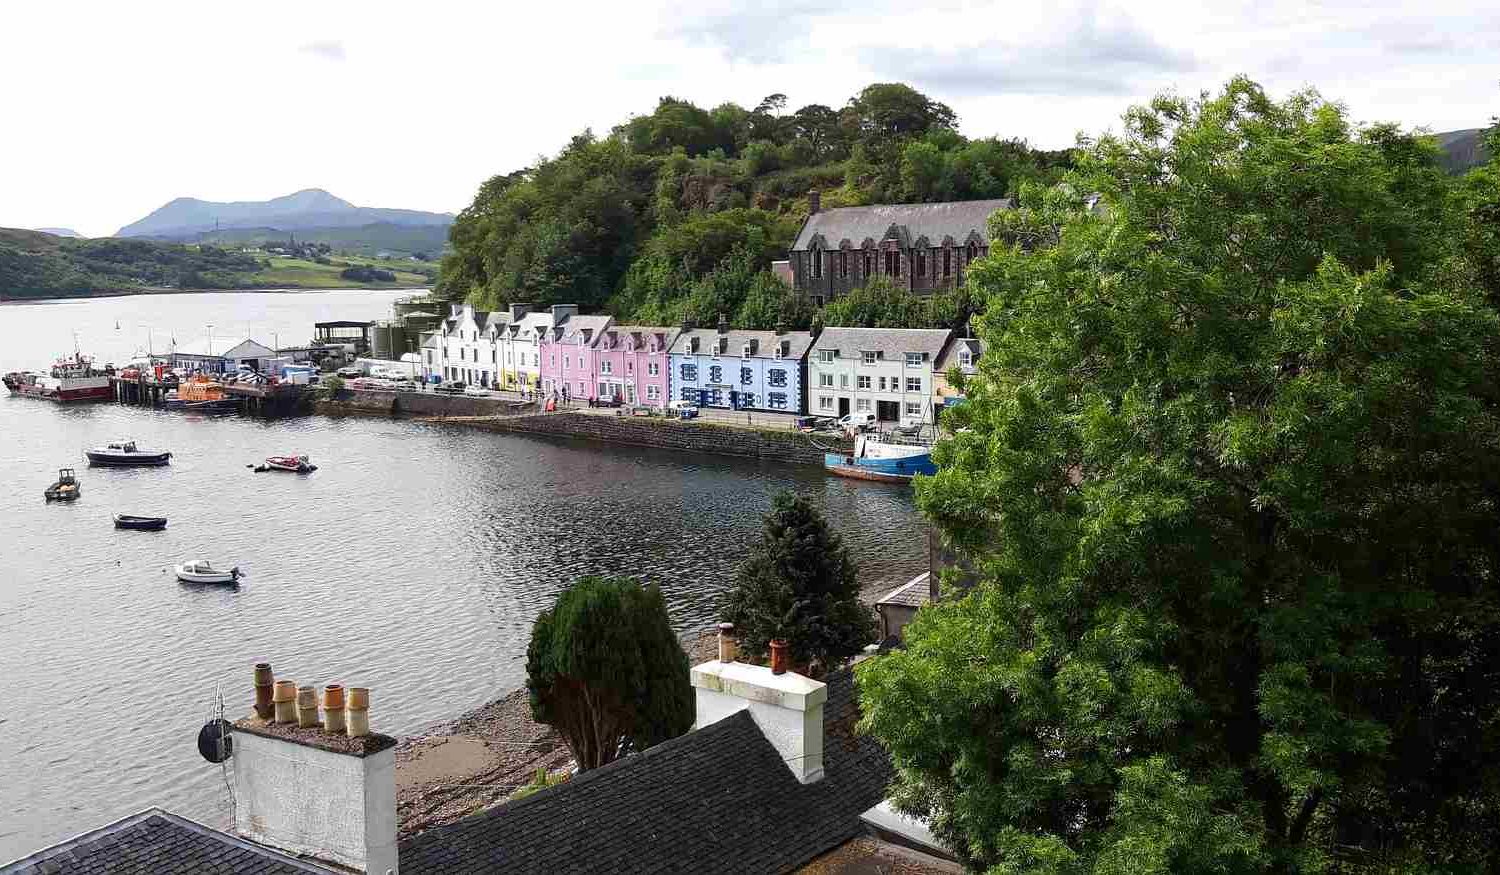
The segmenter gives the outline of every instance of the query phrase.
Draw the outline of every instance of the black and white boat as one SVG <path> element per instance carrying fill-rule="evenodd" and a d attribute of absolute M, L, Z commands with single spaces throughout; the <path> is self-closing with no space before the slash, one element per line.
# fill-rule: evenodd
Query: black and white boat
<path fill-rule="evenodd" d="M 161 466 L 169 464 L 172 453 L 138 448 L 134 441 L 113 442 L 102 448 L 98 447 L 84 451 L 91 465 L 112 467 Z"/>
<path fill-rule="evenodd" d="M 168 522 L 167 518 L 147 517 L 117 514 L 114 517 L 114 524 L 117 529 L 123 529 L 147 531 L 157 531 L 165 529 Z"/>

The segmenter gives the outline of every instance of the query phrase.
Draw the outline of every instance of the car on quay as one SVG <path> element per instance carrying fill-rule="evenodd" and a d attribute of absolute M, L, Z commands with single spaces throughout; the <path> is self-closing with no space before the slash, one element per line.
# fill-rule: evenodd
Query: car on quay
<path fill-rule="evenodd" d="M 684 399 L 677 399 L 670 402 L 667 407 L 668 415 L 678 417 L 683 419 L 694 418 L 698 416 L 699 408 L 695 402 Z"/>
<path fill-rule="evenodd" d="M 440 384 L 434 387 L 435 392 L 447 394 L 464 394 L 467 387 L 463 381 L 454 381 Z"/>
<path fill-rule="evenodd" d="M 359 367 L 340 367 L 336 372 L 337 376 L 343 379 L 357 379 L 364 376 L 363 372 Z"/>
<path fill-rule="evenodd" d="M 877 421 L 875 413 L 866 411 L 847 414 L 837 421 L 838 427 L 843 430 L 851 430 L 864 431 L 876 427 Z"/>

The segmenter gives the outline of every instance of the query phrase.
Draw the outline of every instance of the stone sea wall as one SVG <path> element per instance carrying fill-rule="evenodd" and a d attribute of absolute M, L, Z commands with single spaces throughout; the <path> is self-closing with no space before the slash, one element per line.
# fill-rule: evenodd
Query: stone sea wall
<path fill-rule="evenodd" d="M 359 413 L 409 417 L 434 417 L 449 420 L 453 424 L 491 431 L 579 438 L 623 444 L 754 458 L 793 464 L 822 465 L 825 447 L 848 452 L 852 444 L 829 435 L 810 436 L 788 429 L 766 429 L 691 420 L 610 415 L 616 411 L 538 413 L 533 405 L 518 413 L 513 402 L 481 398 L 414 393 L 344 392 L 337 399 L 318 402 L 318 412 L 328 414 Z"/>

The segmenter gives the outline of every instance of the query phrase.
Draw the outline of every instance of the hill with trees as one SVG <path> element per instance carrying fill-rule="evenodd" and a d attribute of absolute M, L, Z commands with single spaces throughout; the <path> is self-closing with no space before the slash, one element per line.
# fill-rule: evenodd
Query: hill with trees
<path fill-rule="evenodd" d="M 453 225 L 438 285 L 441 294 L 492 308 L 512 302 L 572 302 L 607 309 L 621 319 L 659 324 L 688 319 L 705 324 L 724 312 L 746 326 L 774 320 L 781 310 L 802 321 L 812 314 L 790 300 L 767 270 L 772 259 L 781 258 L 807 213 L 806 192 L 819 189 L 824 207 L 890 202 L 933 202 L 1014 195 L 1024 181 L 1051 182 L 1070 166 L 1071 151 L 1038 151 L 1017 139 L 963 137 L 954 110 L 903 84 L 874 84 L 862 90 L 839 109 L 814 103 L 789 112 L 786 94 L 772 94 L 750 109 L 729 102 L 710 109 L 664 96 L 651 113 L 631 117 L 602 138 L 585 130 L 554 157 L 487 181 Z"/>

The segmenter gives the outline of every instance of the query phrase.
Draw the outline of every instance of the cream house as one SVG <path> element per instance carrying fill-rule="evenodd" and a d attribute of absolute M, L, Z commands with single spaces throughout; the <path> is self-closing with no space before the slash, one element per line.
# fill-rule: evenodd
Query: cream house
<path fill-rule="evenodd" d="M 814 342 L 808 356 L 808 414 L 839 417 L 852 413 L 874 413 L 878 422 L 896 422 L 915 418 L 929 424 L 935 421 L 933 409 L 935 366 L 952 333 L 946 329 L 876 329 L 827 327 Z"/>

